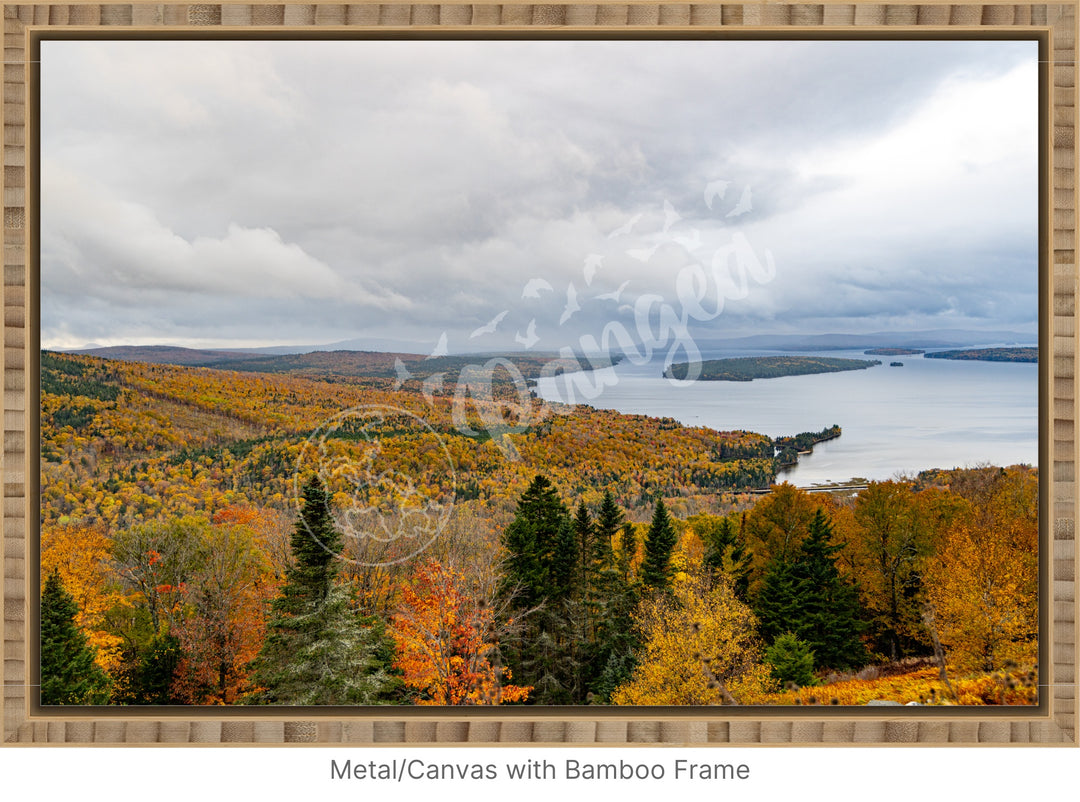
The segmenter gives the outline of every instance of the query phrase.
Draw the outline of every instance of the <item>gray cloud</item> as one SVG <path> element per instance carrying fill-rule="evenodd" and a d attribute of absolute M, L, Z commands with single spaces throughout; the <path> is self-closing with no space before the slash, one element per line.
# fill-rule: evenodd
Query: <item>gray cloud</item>
<path fill-rule="evenodd" d="M 543 349 L 567 345 L 629 313 L 619 308 L 645 292 L 673 299 L 675 275 L 688 264 L 704 263 L 738 231 L 775 258 L 777 274 L 704 328 L 711 334 L 771 327 L 852 330 L 948 323 L 963 326 L 1035 325 L 1036 93 L 1034 44 L 990 42 L 439 42 L 46 42 L 43 47 L 42 343 L 173 341 L 224 345 L 263 342 L 323 342 L 365 336 L 433 343 L 447 330 L 451 348 L 506 347 L 535 318 Z M 545 277 L 555 291 L 523 300 L 520 290 L 531 277 Z M 709 210 L 703 190 L 718 178 L 731 183 Z M 508 313 L 491 336 L 467 336 L 504 310 Z M 590 287 L 582 270 L 590 253 L 604 257 Z M 580 306 L 561 325 L 571 281 Z M 749 188 L 752 208 L 736 215 L 739 198 Z M 628 282 L 619 301 L 597 299 Z"/>

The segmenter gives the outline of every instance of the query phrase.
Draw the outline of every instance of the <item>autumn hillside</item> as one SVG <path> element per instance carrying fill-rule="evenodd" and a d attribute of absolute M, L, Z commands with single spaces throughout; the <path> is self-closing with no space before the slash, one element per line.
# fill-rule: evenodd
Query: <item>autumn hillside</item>
<path fill-rule="evenodd" d="M 460 426 L 455 422 L 453 387 L 427 400 L 414 382 L 396 391 L 392 379 L 339 378 L 332 382 L 280 374 L 257 374 L 42 354 L 42 518 L 45 523 L 75 519 L 88 523 L 128 524 L 168 514 L 212 513 L 226 506 L 247 503 L 286 507 L 301 447 L 311 432 L 344 410 L 369 404 L 400 410 L 428 423 L 433 431 L 421 430 L 412 419 L 403 427 L 391 422 L 379 434 L 388 468 L 405 472 L 434 498 L 467 500 L 476 498 L 506 503 L 518 496 L 534 473 L 545 471 L 569 491 L 597 495 L 610 486 L 621 504 L 635 508 L 656 494 L 691 497 L 720 490 L 767 486 L 774 476 L 771 441 L 762 435 L 685 427 L 669 419 L 654 419 L 580 407 L 563 415 L 534 401 L 467 399 Z M 450 476 L 442 459 L 424 460 L 439 446 L 445 446 L 455 470 Z M 478 413 L 493 413 L 504 423 L 492 433 Z"/>
<path fill-rule="evenodd" d="M 641 705 L 789 704 L 827 698 L 846 705 L 901 695 L 943 704 L 1036 702 L 1038 477 L 1028 466 L 930 471 L 904 481 L 872 483 L 855 497 L 810 494 L 785 484 L 760 497 L 742 491 L 774 483 L 777 443 L 760 434 L 682 426 L 674 420 L 545 405 L 520 389 L 502 364 L 487 381 L 447 387 L 413 378 L 244 372 L 41 353 L 42 700 L 46 704 L 618 704 Z M 900 666 L 919 661 L 906 680 L 890 669 L 875 680 L 865 667 Z M 809 443 L 839 434 L 835 427 L 800 437 Z"/>

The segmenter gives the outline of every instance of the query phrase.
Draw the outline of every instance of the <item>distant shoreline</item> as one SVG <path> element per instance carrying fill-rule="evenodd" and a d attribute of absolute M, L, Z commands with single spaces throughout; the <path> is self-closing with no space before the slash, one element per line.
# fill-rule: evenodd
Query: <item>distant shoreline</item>
<path fill-rule="evenodd" d="M 940 351 L 926 354 L 926 358 L 939 359 L 1026 363 L 1038 363 L 1038 347 L 1012 347 L 1010 348 L 993 348 Z"/>

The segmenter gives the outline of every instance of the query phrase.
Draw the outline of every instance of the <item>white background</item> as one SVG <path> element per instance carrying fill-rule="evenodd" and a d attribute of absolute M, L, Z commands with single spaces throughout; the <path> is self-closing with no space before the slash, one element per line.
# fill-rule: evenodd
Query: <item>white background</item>
<path fill-rule="evenodd" d="M 511 799 L 515 802 L 535 800 L 617 798 L 621 801 L 679 799 L 761 800 L 910 802 L 914 799 L 949 798 L 961 793 L 967 799 L 1039 799 L 1044 792 L 1056 796 L 1077 782 L 1080 753 L 1076 748 L 1001 746 L 939 748 L 874 746 L 857 748 L 810 747 L 710 748 L 550 748 L 324 748 L 186 747 L 115 748 L 48 746 L 0 748 L 0 788 L 7 799 L 76 799 L 87 802 L 131 797 L 166 802 L 196 799 L 317 800 L 404 799 Z M 429 762 L 490 763 L 547 759 L 561 768 L 568 757 L 583 762 L 659 762 L 671 769 L 676 758 L 750 765 L 750 778 L 745 781 L 629 781 L 625 782 L 509 781 L 502 770 L 496 781 L 406 781 L 402 783 L 330 779 L 330 760 L 388 761 L 417 758 Z"/>

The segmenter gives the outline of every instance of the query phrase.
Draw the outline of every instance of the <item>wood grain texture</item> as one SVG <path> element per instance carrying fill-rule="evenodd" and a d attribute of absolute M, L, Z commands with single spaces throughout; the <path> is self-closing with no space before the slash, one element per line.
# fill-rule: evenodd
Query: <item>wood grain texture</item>
<path fill-rule="evenodd" d="M 1077 352 L 1076 299 L 1076 4 L 874 3 L 645 3 L 501 4 L 259 3 L 4 4 L 4 43 L 2 127 L 3 133 L 3 346 L 0 357 L 4 388 L 3 416 L 2 547 L 3 648 L 2 741 L 9 742 L 122 744 L 449 743 L 496 744 L 546 743 L 627 744 L 1077 743 L 1076 413 L 1075 370 Z M 29 699 L 30 607 L 36 592 L 27 523 L 26 468 L 28 416 L 25 391 L 31 344 L 29 302 L 37 268 L 26 260 L 32 225 L 26 206 L 27 173 L 35 168 L 27 155 L 26 50 L 28 33 L 75 27 L 98 28 L 104 34 L 123 28 L 157 31 L 204 29 L 345 29 L 407 27 L 644 30 L 678 27 L 731 31 L 763 27 L 807 31 L 820 27 L 896 33 L 931 28 L 975 30 L 1051 30 L 1052 41 L 1047 138 L 1048 272 L 1045 323 L 1052 332 L 1046 429 L 1053 465 L 1045 465 L 1053 525 L 1044 526 L 1050 623 L 1043 641 L 1051 662 L 1044 672 L 1053 684 L 1045 714 L 948 720 L 928 716 L 886 721 L 804 709 L 802 716 L 727 717 L 692 711 L 666 719 L 618 711 L 602 716 L 584 710 L 562 718 L 518 710 L 496 719 L 444 711 L 421 718 L 403 710 L 399 718 L 312 714 L 292 718 L 279 711 L 255 711 L 241 718 L 214 711 L 182 709 L 159 720 L 128 719 L 114 709 L 93 720 L 31 712 Z"/>

